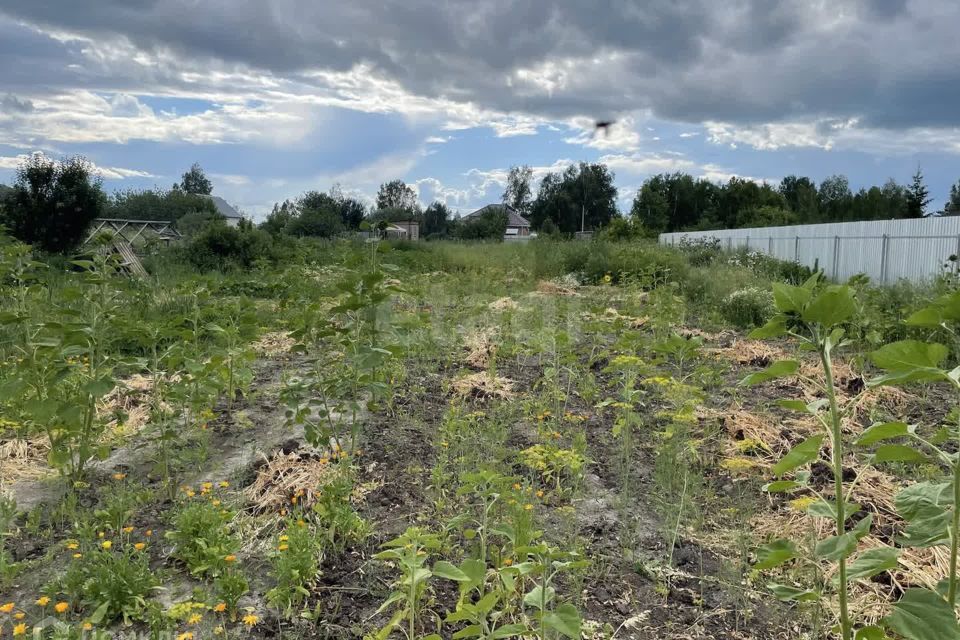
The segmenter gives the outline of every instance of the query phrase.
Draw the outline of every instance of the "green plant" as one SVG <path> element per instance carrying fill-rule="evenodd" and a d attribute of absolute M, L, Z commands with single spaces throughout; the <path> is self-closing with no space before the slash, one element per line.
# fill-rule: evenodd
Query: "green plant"
<path fill-rule="evenodd" d="M 767 289 L 758 287 L 750 287 L 736 290 L 724 298 L 719 309 L 722 317 L 735 326 L 741 328 L 750 328 L 763 325 L 775 312 L 772 296 Z"/>
<path fill-rule="evenodd" d="M 18 532 L 15 521 L 18 512 L 16 502 L 13 498 L 0 494 L 0 585 L 6 586 L 9 582 L 15 578 L 20 569 L 19 565 L 14 562 L 7 548 L 7 541 L 15 537 Z"/>
<path fill-rule="evenodd" d="M 342 552 L 348 545 L 362 542 L 370 533 L 369 524 L 357 513 L 350 501 L 353 485 L 351 477 L 340 477 L 322 487 L 312 508 L 316 521 L 317 528 L 323 531 L 324 544 L 337 553 Z"/>
<path fill-rule="evenodd" d="M 310 594 L 309 587 L 317 577 L 323 551 L 323 538 L 317 534 L 309 524 L 304 521 L 287 520 L 283 533 L 278 536 L 274 551 L 271 556 L 272 574 L 277 584 L 267 594 L 267 599 L 273 606 L 289 615 L 292 609 L 300 605 Z"/>
<path fill-rule="evenodd" d="M 772 468 L 779 479 L 764 486 L 767 493 L 788 492 L 804 489 L 813 492 L 819 498 L 807 511 L 813 516 L 830 518 L 835 524 L 835 535 L 816 543 L 815 554 L 820 560 L 838 563 L 837 575 L 834 582 L 839 602 L 839 634 L 845 640 L 852 639 L 855 621 L 849 610 L 848 591 L 851 577 L 869 577 L 890 568 L 890 557 L 896 558 L 895 551 L 863 552 L 848 567 L 848 560 L 856 551 L 858 541 L 869 533 L 873 514 L 868 514 L 849 529 L 846 521 L 860 509 L 849 501 L 853 486 L 845 486 L 843 474 L 844 438 L 841 427 L 843 414 L 838 402 L 833 360 L 835 350 L 846 346 L 843 326 L 857 310 L 851 287 L 839 285 L 822 285 L 819 273 L 801 286 L 773 284 L 774 298 L 778 313 L 766 325 L 750 334 L 755 337 L 768 338 L 786 334 L 799 341 L 802 347 L 818 354 L 823 380 L 810 380 L 821 389 L 824 399 L 808 403 L 798 400 L 782 400 L 781 406 L 816 417 L 826 433 L 810 437 L 796 446 Z M 807 484 L 809 473 L 797 473 L 794 480 L 782 480 L 783 475 L 816 461 L 825 437 L 830 444 L 834 500 L 827 499 Z M 778 540 L 768 544 L 759 555 L 759 569 L 777 566 L 798 557 L 793 541 Z M 793 359 L 773 362 L 767 369 L 747 376 L 740 384 L 753 385 L 783 376 L 797 375 L 799 363 Z M 775 593 L 784 599 L 807 600 L 818 597 L 815 591 L 798 589 L 782 585 L 770 585 Z M 858 637 L 876 633 L 871 626 L 858 631 Z"/>
<path fill-rule="evenodd" d="M 186 564 L 192 574 L 218 576 L 232 563 L 227 558 L 232 557 L 240 546 L 239 541 L 230 531 L 230 523 L 233 517 L 232 513 L 210 500 L 200 499 L 192 499 L 181 505 L 172 519 L 172 529 L 166 532 L 166 538 L 174 544 L 173 555 Z"/>
<path fill-rule="evenodd" d="M 563 491 L 562 482 L 565 479 L 577 480 L 580 475 L 586 461 L 584 455 L 573 449 L 564 449 L 552 444 L 537 444 L 523 450 L 518 454 L 523 464 L 532 470 L 538 472 L 546 483 L 553 483 L 558 492 Z"/>
<path fill-rule="evenodd" d="M 159 584 L 159 580 L 149 565 L 147 554 L 136 550 L 132 544 L 126 544 L 121 548 L 98 546 L 90 548 L 78 559 L 72 561 L 65 575 L 60 579 L 59 588 L 78 604 L 91 607 L 93 612 L 89 617 L 90 622 L 97 625 L 122 619 L 126 625 L 132 620 L 142 619 L 148 604 L 148 598 Z"/>
<path fill-rule="evenodd" d="M 545 640 L 562 635 L 575 640 L 581 637 L 581 617 L 576 607 L 569 603 L 559 603 L 555 586 L 556 577 L 561 573 L 585 567 L 588 563 L 575 553 L 551 548 L 545 544 L 541 544 L 521 550 L 527 559 L 523 562 L 501 570 L 505 572 L 515 572 L 518 576 L 529 577 L 536 585 L 523 596 L 523 604 L 534 611 L 533 618 L 536 636 L 541 640 Z"/>
<path fill-rule="evenodd" d="M 384 544 L 384 550 L 375 555 L 376 559 L 394 564 L 400 571 L 400 576 L 394 584 L 394 590 L 387 599 L 378 609 L 378 614 L 392 607 L 396 610 L 390 620 L 373 636 L 378 640 L 385 640 L 395 628 L 401 630 L 408 640 L 414 640 L 419 637 L 417 633 L 417 624 L 423 598 L 433 573 L 426 565 L 431 552 L 439 549 L 440 543 L 436 535 L 428 533 L 417 527 L 410 527 L 399 537 Z M 427 637 L 433 640 L 440 640 L 436 634 Z"/>
<path fill-rule="evenodd" d="M 249 592 L 249 583 L 244 573 L 237 568 L 232 566 L 227 568 L 219 575 L 214 580 L 214 587 L 221 603 L 223 602 L 232 620 L 236 619 L 239 601 L 245 594 Z"/>

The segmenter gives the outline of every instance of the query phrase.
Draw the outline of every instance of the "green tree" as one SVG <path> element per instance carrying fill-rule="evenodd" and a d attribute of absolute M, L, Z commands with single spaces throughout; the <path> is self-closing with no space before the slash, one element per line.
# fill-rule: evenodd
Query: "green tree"
<path fill-rule="evenodd" d="M 508 214 L 504 208 L 489 208 L 481 215 L 469 219 L 461 220 L 455 229 L 456 237 L 466 240 L 502 240 L 506 230 L 508 219 Z"/>
<path fill-rule="evenodd" d="M 162 220 L 177 221 L 190 213 L 218 213 L 212 199 L 174 188 L 167 191 L 150 189 L 141 191 L 129 190 L 116 192 L 110 197 L 106 213 L 106 217 L 134 220 Z"/>
<path fill-rule="evenodd" d="M 419 207 L 416 194 L 413 189 L 400 179 L 381 184 L 376 199 L 376 207 L 378 210 L 385 209 L 399 209 L 419 213 Z"/>
<path fill-rule="evenodd" d="M 525 217 L 529 215 L 533 202 L 533 196 L 531 184 L 533 172 L 529 165 L 511 167 L 508 175 L 506 188 L 502 196 L 502 202 L 510 206 L 519 214 Z"/>
<path fill-rule="evenodd" d="M 552 220 L 561 232 L 569 234 L 580 230 L 582 225 L 586 230 L 594 230 L 606 225 L 617 215 L 617 190 L 614 184 L 614 175 L 605 164 L 581 164 L 569 167 L 561 174 L 548 174 L 541 182 L 537 197 L 530 210 L 530 222 L 535 229 L 539 229 L 548 220 Z"/>
<path fill-rule="evenodd" d="M 179 189 L 189 194 L 210 195 L 213 189 L 212 184 L 205 174 L 199 163 L 194 163 L 188 171 L 183 174 L 179 185 Z"/>
<path fill-rule="evenodd" d="M 951 186 L 949 198 L 944 207 L 945 214 L 950 215 L 960 215 L 960 179 L 958 182 Z"/>
<path fill-rule="evenodd" d="M 784 198 L 788 208 L 796 215 L 797 223 L 806 224 L 820 221 L 819 212 L 819 196 L 816 184 L 810 178 L 803 176 L 788 175 L 781 180 L 778 191 Z"/>
<path fill-rule="evenodd" d="M 338 202 L 328 194 L 317 191 L 307 191 L 296 202 L 296 214 L 286 227 L 287 232 L 297 236 L 331 237 L 344 231 L 344 225 L 341 216 Z"/>
<path fill-rule="evenodd" d="M 923 181 L 923 176 L 919 167 L 918 168 L 912 179 L 911 185 L 907 188 L 906 197 L 906 218 L 922 218 L 925 214 L 926 206 L 932 201 L 927 188 Z"/>
<path fill-rule="evenodd" d="M 281 203 L 275 203 L 270 213 L 260 225 L 260 228 L 274 235 L 280 235 L 288 232 L 288 228 L 290 224 L 296 216 L 296 205 L 288 199 Z"/>
<path fill-rule="evenodd" d="M 428 238 L 433 237 L 443 237 L 447 235 L 450 222 L 450 213 L 449 209 L 444 203 L 438 202 L 434 202 L 424 211 L 423 218 L 423 236 Z"/>
<path fill-rule="evenodd" d="M 101 180 L 93 174 L 91 164 L 81 157 L 55 161 L 36 153 L 21 164 L 17 170 L 15 183 L 3 211 L 2 225 L 7 227 L 15 238 L 49 252 L 65 253 L 74 249 L 80 244 L 93 218 L 102 217 L 107 202 L 101 187 Z"/>
<path fill-rule="evenodd" d="M 819 188 L 819 208 L 822 221 L 840 221 L 846 219 L 849 215 L 853 199 L 848 180 L 844 175 L 833 175 L 823 180 Z"/>

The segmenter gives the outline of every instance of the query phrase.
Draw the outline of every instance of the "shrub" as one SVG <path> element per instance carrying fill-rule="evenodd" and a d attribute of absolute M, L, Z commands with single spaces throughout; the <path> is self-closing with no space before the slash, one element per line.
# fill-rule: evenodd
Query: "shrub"
<path fill-rule="evenodd" d="M 276 260 L 276 251 L 272 236 L 267 232 L 244 225 L 236 228 L 221 224 L 214 223 L 201 231 L 180 248 L 186 260 L 201 270 L 227 270 L 231 268 L 249 269 L 261 261 L 272 262 Z"/>
<path fill-rule="evenodd" d="M 224 572 L 230 563 L 226 558 L 235 553 L 239 546 L 239 541 L 230 533 L 229 526 L 232 514 L 209 501 L 197 500 L 186 504 L 175 515 L 173 521 L 173 529 L 166 533 L 166 537 L 175 544 L 173 555 L 184 563 L 194 575 L 208 574 L 216 576 Z"/>
<path fill-rule="evenodd" d="M 773 297 L 769 290 L 757 287 L 750 287 L 737 290 L 728 295 L 723 301 L 720 307 L 721 315 L 730 323 L 740 328 L 748 328 L 762 325 L 774 315 Z"/>

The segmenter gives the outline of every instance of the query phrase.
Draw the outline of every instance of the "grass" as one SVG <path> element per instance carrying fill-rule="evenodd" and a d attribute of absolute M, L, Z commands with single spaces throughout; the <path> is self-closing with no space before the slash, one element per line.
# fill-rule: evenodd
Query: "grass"
<path fill-rule="evenodd" d="M 131 628 L 157 636 L 407 637 L 562 638 L 814 637 L 817 619 L 832 625 L 837 603 L 831 560 L 801 551 L 823 528 L 804 508 L 835 483 L 828 464 L 866 474 L 863 459 L 831 459 L 825 450 L 805 461 L 810 481 L 789 496 L 761 494 L 779 458 L 810 434 L 811 421 L 787 415 L 778 400 L 817 401 L 816 369 L 801 353 L 798 375 L 763 381 L 749 394 L 736 384 L 796 350 L 792 340 L 762 345 L 744 334 L 773 316 L 771 285 L 802 283 L 803 268 L 701 247 L 678 251 L 647 243 L 411 244 L 301 243 L 292 245 L 287 261 L 249 271 L 195 273 L 162 254 L 148 261 L 153 276 L 142 282 L 114 274 L 108 262 L 67 269 L 23 262 L 20 247 L 3 245 L 0 315 L 0 447 L 5 497 L 0 514 L 0 634 L 24 623 L 39 637 Z M 879 421 L 919 416 L 925 430 L 939 426 L 947 414 L 935 389 L 885 391 L 862 384 L 874 372 L 865 353 L 902 338 L 936 339 L 941 330 L 902 322 L 912 312 L 948 286 L 875 288 L 859 280 L 851 285 L 858 307 L 843 327 L 852 346 L 833 364 L 837 407 L 852 435 Z M 950 567 L 937 548 L 902 551 L 900 564 L 874 579 L 851 579 L 847 618 L 907 637 L 897 617 L 898 588 L 934 588 Z M 865 500 L 859 484 L 852 494 L 875 519 L 861 545 L 893 545 L 901 519 L 892 501 Z M 880 462 L 871 467 L 872 478 L 897 488 L 940 476 L 939 468 Z M 825 594 L 818 604 L 780 602 L 766 586 L 791 584 Z M 762 561 L 772 538 L 789 538 L 797 551 L 777 566 Z M 58 623 L 34 632 L 32 627 L 53 613 Z M 835 424 L 834 437 L 852 438 Z"/>

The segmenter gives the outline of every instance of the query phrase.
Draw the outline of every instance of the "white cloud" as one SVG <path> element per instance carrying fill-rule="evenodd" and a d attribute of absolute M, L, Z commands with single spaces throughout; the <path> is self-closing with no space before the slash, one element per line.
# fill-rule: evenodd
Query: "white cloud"
<path fill-rule="evenodd" d="M 160 176 L 145 171 L 118 167 L 110 167 L 100 166 L 88 160 L 94 173 L 106 179 L 120 180 L 130 178 L 155 178 Z M 36 151 L 31 154 L 21 154 L 14 156 L 0 156 L 0 169 L 15 170 L 34 155 L 38 155 L 46 157 L 44 153 L 40 151 Z"/>

